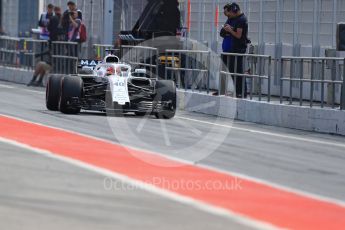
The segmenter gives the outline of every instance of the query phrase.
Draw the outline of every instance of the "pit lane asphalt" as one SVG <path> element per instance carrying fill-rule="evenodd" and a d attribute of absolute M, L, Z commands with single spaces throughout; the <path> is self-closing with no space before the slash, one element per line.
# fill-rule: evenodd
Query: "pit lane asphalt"
<path fill-rule="evenodd" d="M 200 159 L 195 163 L 209 166 L 226 171 L 238 173 L 263 180 L 286 187 L 329 198 L 345 201 L 345 156 L 344 137 L 313 133 L 235 121 L 232 130 L 225 136 L 225 140 L 205 159 Z M 172 156 L 189 160 L 190 153 L 185 147 L 201 139 L 206 143 L 204 147 L 207 148 L 208 139 L 203 139 L 206 133 L 216 134 L 230 128 L 231 121 L 225 119 L 219 120 L 211 116 L 185 112 L 180 112 L 177 118 L 164 122 L 163 126 L 161 121 L 153 118 L 148 119 L 129 116 L 122 118 L 113 118 L 126 123 L 127 130 L 121 130 L 121 144 L 128 136 L 128 145 L 143 148 L 140 142 L 131 140 L 127 131 L 137 131 L 136 137 L 141 141 L 146 143 L 149 150 Z M 51 126 L 65 129 L 116 142 L 120 140 L 110 127 L 109 120 L 105 115 L 97 113 L 83 113 L 79 115 L 65 115 L 58 112 L 46 111 L 44 100 L 45 95 L 44 89 L 32 88 L 6 82 L 0 82 L 0 113 Z M 185 150 L 176 154 L 170 147 L 165 146 L 171 144 L 173 148 Z M 220 125 L 211 130 L 210 125 L 216 121 Z M 168 139 L 164 136 L 164 132 L 168 132 L 169 138 L 169 143 L 164 143 Z"/>
<path fill-rule="evenodd" d="M 150 229 L 165 229 L 170 230 L 182 229 L 187 230 L 206 229 L 251 229 L 227 218 L 213 215 L 156 195 L 127 185 L 113 179 L 111 187 L 109 182 L 105 182 L 108 178 L 57 160 L 53 160 L 31 151 L 7 144 L 0 143 L 0 229 L 18 230 L 25 229 L 29 230 L 48 229 L 56 230 L 67 229 L 79 230 L 114 229 L 124 230 L 133 229 L 143 230 Z"/>

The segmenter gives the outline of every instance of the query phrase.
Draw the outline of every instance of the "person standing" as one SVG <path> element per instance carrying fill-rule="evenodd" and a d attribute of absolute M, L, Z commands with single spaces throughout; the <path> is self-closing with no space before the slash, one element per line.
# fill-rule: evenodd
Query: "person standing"
<path fill-rule="evenodd" d="M 70 19 L 70 24 L 68 30 L 68 41 L 75 42 L 79 42 L 80 38 L 80 35 L 79 30 L 81 25 L 81 21 L 78 17 L 78 12 L 76 11 L 74 11 L 69 15 Z"/>
<path fill-rule="evenodd" d="M 40 38 L 42 40 L 49 40 L 49 36 L 48 25 L 50 21 L 50 20 L 53 16 L 53 11 L 54 7 L 53 4 L 48 4 L 47 8 L 47 12 L 42 13 L 40 17 L 39 23 L 38 24 L 41 29 Z"/>
<path fill-rule="evenodd" d="M 65 34 L 62 25 L 62 13 L 61 8 L 56 6 L 55 8 L 54 6 L 54 12 L 55 14 L 51 19 L 48 25 L 48 29 L 49 33 L 50 41 L 64 41 L 65 39 Z"/>
<path fill-rule="evenodd" d="M 62 25 L 65 31 L 66 36 L 66 40 L 68 40 L 68 34 L 71 22 L 71 15 L 75 13 L 72 12 L 76 11 L 78 15 L 77 16 L 78 19 L 82 20 L 82 14 L 81 10 L 78 9 L 76 3 L 72 1 L 69 1 L 67 4 L 68 8 L 63 14 Z"/>
<path fill-rule="evenodd" d="M 234 2 L 224 6 L 224 13 L 228 18 L 227 22 L 222 29 L 220 35 L 224 38 L 223 43 L 223 52 L 228 53 L 235 53 L 242 54 L 246 53 L 248 41 L 248 22 L 247 18 L 241 10 L 239 5 Z M 239 56 L 238 57 L 230 56 L 224 56 L 224 63 L 228 67 L 230 72 L 233 73 L 243 74 L 243 57 Z M 232 76 L 232 78 L 236 84 L 236 97 L 238 98 L 247 97 L 247 86 L 246 82 L 244 78 L 240 76 Z M 235 63 L 237 63 L 236 69 L 235 67 Z M 244 92 L 242 92 L 243 90 L 244 87 Z"/>
<path fill-rule="evenodd" d="M 35 55 L 35 58 L 40 58 L 40 61 L 36 64 L 33 76 L 31 80 L 27 85 L 27 86 L 31 86 L 44 87 L 43 81 L 45 76 L 50 73 L 50 72 L 52 68 L 52 55 L 50 49 L 49 49 L 46 51 Z"/>

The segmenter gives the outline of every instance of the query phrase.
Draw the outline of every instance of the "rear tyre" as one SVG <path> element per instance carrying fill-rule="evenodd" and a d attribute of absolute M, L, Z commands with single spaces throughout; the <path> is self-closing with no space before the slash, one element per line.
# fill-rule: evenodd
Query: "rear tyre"
<path fill-rule="evenodd" d="M 59 75 L 52 75 L 54 76 L 50 76 L 47 83 L 46 92 L 46 106 L 48 110 L 54 111 L 58 111 L 59 109 L 59 104 L 61 89 L 61 82 L 63 78 L 63 76 Z"/>
<path fill-rule="evenodd" d="M 61 92 L 59 104 L 59 108 L 62 113 L 69 114 L 76 114 L 80 113 L 81 107 L 82 106 L 78 105 L 73 104 L 72 99 L 76 102 L 76 99 L 80 102 L 82 96 L 83 86 L 83 82 L 81 78 L 80 77 L 72 76 L 67 76 L 62 79 L 61 88 Z"/>
<path fill-rule="evenodd" d="M 157 92 L 155 100 L 156 104 L 157 103 L 161 102 L 164 106 L 164 104 L 168 104 L 169 106 L 168 107 L 164 107 L 160 112 L 155 113 L 156 118 L 161 119 L 170 119 L 174 117 L 176 112 L 176 86 L 174 82 L 172 81 L 166 80 L 156 81 L 156 88 Z"/>

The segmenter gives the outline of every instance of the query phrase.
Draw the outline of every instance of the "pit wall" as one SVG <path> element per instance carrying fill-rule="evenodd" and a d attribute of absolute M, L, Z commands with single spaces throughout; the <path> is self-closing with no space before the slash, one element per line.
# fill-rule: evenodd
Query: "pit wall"
<path fill-rule="evenodd" d="M 179 109 L 194 112 L 212 115 L 249 122 L 268 125 L 316 132 L 332 134 L 345 135 L 345 111 L 334 109 L 327 109 L 304 107 L 271 103 L 246 100 L 223 96 L 218 97 L 200 93 L 182 91 L 178 91 L 178 105 Z"/>

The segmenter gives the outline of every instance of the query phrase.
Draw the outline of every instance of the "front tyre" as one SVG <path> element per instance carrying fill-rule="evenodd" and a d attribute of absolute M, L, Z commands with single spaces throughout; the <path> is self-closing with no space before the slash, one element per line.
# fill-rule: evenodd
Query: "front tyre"
<path fill-rule="evenodd" d="M 161 119 L 170 119 L 174 117 L 176 113 L 176 86 L 174 82 L 173 81 L 165 80 L 161 80 L 156 82 L 156 89 L 157 93 L 155 99 L 155 103 L 159 104 L 163 105 L 162 106 L 161 110 L 155 113 L 156 118 Z"/>
<path fill-rule="evenodd" d="M 54 76 L 50 76 L 47 83 L 46 92 L 46 106 L 48 110 L 54 111 L 58 111 L 59 109 L 59 104 L 61 89 L 61 82 L 63 78 L 63 76 L 59 75 L 52 75 Z"/>
<path fill-rule="evenodd" d="M 81 78 L 76 76 L 67 76 L 62 79 L 61 86 L 61 92 L 59 104 L 59 108 L 62 113 L 69 114 L 76 114 L 80 113 L 81 107 L 79 104 L 81 100 L 83 89 L 83 82 Z M 78 104 L 75 103 L 77 102 Z"/>

